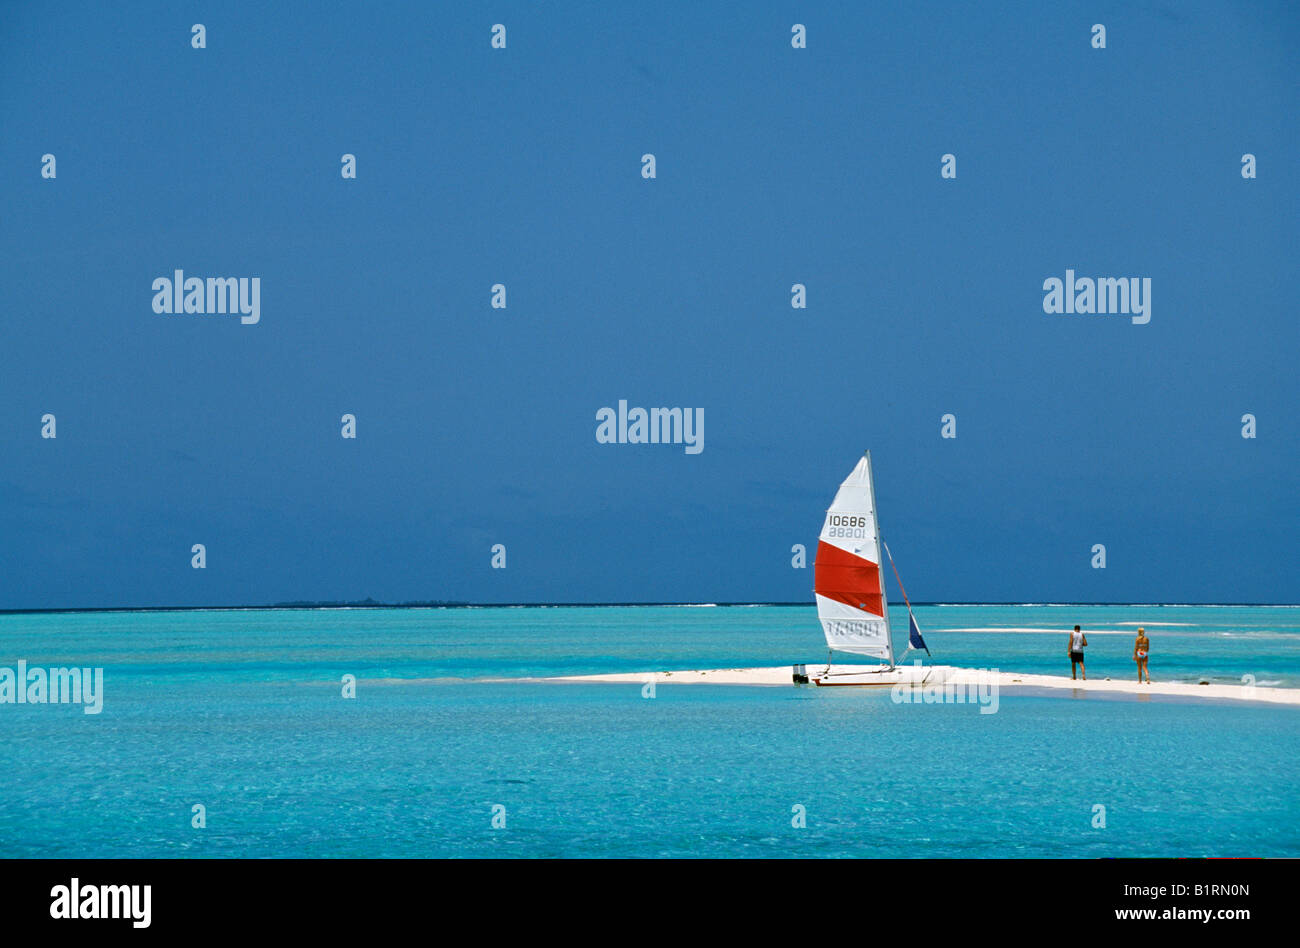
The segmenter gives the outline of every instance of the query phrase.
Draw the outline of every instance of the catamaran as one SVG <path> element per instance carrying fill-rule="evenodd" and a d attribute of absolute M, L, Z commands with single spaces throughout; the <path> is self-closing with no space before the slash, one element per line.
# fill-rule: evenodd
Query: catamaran
<path fill-rule="evenodd" d="M 909 611 L 909 644 L 899 663 L 895 662 L 881 552 L 882 542 L 878 528 L 870 452 L 866 451 L 839 488 L 822 526 L 814 566 L 815 598 L 828 649 L 827 667 L 823 672 L 806 676 L 817 685 L 866 685 L 925 684 L 936 670 L 935 666 L 905 666 L 900 663 L 911 651 L 922 649 L 929 655 L 895 566 L 894 572 Z M 833 668 L 832 663 L 836 651 L 852 655 L 873 657 L 884 661 L 878 666 L 855 664 Z"/>

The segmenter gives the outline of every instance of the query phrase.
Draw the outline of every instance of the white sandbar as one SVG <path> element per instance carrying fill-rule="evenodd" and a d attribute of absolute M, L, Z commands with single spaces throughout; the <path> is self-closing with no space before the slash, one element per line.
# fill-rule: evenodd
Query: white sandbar
<path fill-rule="evenodd" d="M 1157 681 L 1139 684 L 1136 680 L 1099 679 L 1075 680 L 1061 676 L 1006 672 L 996 672 L 998 689 L 1050 689 L 1083 693 L 1105 693 L 1174 696 L 1182 698 L 1225 699 L 1300 706 L 1300 689 L 1230 684 L 1204 684 Z M 544 680 L 560 682 L 583 682 L 681 684 L 788 686 L 793 684 L 792 665 L 771 667 L 644 672 L 557 677 Z M 956 685 L 990 683 L 991 671 L 950 666 L 932 666 L 939 675 L 933 680 Z M 826 667 L 824 662 L 805 664 L 808 674 L 820 674 Z M 836 665 L 831 671 L 839 673 L 872 666 Z"/>

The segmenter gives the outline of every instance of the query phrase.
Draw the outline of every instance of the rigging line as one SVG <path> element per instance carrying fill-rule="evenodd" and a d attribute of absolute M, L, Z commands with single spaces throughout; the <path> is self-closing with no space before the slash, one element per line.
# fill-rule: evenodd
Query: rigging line
<path fill-rule="evenodd" d="M 890 560 L 891 566 L 895 574 L 896 580 L 901 590 L 906 604 L 909 610 L 909 615 L 911 610 L 910 603 L 893 559 L 888 547 L 882 537 L 881 541 Z"/>
<path fill-rule="evenodd" d="M 908 639 L 909 643 L 907 651 L 904 654 L 904 658 L 913 648 L 911 641 L 911 627 L 916 624 L 907 595 L 902 583 L 895 564 L 892 558 L 892 554 L 889 550 L 887 545 L 881 537 L 881 542 L 889 559 L 897 581 L 904 598 L 909 614 L 909 634 Z M 928 655 L 930 655 L 929 649 L 924 644 L 922 639 L 922 647 L 924 647 Z"/>

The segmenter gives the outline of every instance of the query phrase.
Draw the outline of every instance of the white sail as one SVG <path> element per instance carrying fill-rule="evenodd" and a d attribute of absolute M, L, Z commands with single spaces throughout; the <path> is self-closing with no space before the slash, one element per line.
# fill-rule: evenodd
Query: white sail
<path fill-rule="evenodd" d="M 823 523 L 815 564 L 815 590 L 818 612 L 829 647 L 834 650 L 886 659 L 892 667 L 894 659 L 889 626 L 870 458 L 868 451 L 841 485 Z"/>

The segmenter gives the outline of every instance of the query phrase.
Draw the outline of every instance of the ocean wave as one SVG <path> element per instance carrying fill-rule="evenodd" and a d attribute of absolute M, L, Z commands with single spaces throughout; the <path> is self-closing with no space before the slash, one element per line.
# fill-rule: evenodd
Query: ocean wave
<path fill-rule="evenodd" d="M 1061 626 L 1057 627 L 955 627 L 948 628 L 932 627 L 924 631 L 931 632 L 957 632 L 990 633 L 1041 634 L 1068 634 L 1071 630 Z M 1132 631 L 1127 629 L 1102 629 L 1089 627 L 1083 630 L 1086 634 L 1133 635 Z"/>

